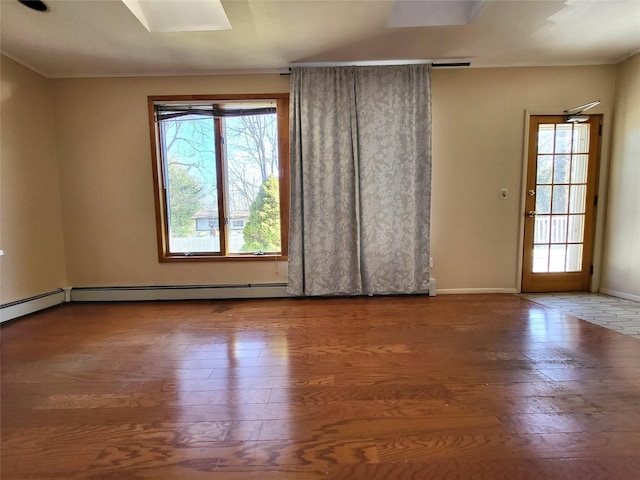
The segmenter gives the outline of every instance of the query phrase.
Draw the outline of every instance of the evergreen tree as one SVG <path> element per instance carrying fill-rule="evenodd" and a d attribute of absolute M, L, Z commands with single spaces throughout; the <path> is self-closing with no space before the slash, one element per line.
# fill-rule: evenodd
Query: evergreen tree
<path fill-rule="evenodd" d="M 279 188 L 278 179 L 271 174 L 262 184 L 254 202 L 251 206 L 248 220 L 243 232 L 244 238 L 244 245 L 241 251 L 254 252 L 262 251 L 265 252 L 275 252 L 281 250 L 280 225 Z"/>

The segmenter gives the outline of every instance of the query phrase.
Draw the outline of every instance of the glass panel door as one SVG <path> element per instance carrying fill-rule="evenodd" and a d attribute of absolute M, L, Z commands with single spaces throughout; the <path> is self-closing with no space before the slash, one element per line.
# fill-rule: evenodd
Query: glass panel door
<path fill-rule="evenodd" d="M 523 276 L 523 291 L 585 290 L 589 288 L 593 235 L 593 224 L 597 159 L 599 144 L 600 115 L 592 115 L 586 123 L 567 123 L 562 116 L 531 117 L 529 137 L 529 149 L 524 253 Z"/>

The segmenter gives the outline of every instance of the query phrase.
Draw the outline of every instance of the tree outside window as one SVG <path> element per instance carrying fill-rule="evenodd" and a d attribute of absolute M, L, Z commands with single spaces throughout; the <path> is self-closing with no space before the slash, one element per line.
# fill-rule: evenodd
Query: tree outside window
<path fill-rule="evenodd" d="M 288 153 L 288 98 L 284 95 L 266 98 L 227 98 L 195 99 L 189 96 L 189 102 L 182 102 L 179 97 L 150 97 L 154 119 L 154 164 L 157 180 L 156 190 L 161 261 L 182 259 L 251 258 L 267 255 L 282 255 L 288 228 L 283 222 L 289 216 L 282 211 L 289 203 L 282 201 L 283 183 L 288 181 L 287 161 L 283 161 Z"/>

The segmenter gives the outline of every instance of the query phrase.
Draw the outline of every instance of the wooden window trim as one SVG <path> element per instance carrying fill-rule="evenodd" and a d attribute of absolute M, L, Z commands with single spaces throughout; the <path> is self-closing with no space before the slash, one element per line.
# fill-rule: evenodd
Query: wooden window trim
<path fill-rule="evenodd" d="M 160 263 L 177 262 L 222 262 L 287 260 L 289 224 L 290 183 L 289 166 L 289 93 L 276 93 L 274 94 L 184 95 L 164 95 L 148 96 L 148 112 L 155 206 L 157 247 L 158 258 Z M 226 246 L 226 238 L 229 227 L 226 223 L 221 226 L 221 254 L 201 253 L 178 254 L 169 252 L 169 230 L 165 186 L 165 174 L 163 170 L 164 161 L 161 157 L 163 150 L 159 144 L 160 140 L 158 125 L 155 119 L 155 103 L 177 101 L 183 102 L 194 101 L 210 101 L 235 100 L 275 100 L 277 104 L 276 108 L 278 125 L 279 181 L 281 237 L 281 253 L 258 255 L 251 253 L 235 253 L 225 254 Z M 218 167 L 216 174 L 219 187 L 224 188 L 222 172 Z M 226 193 L 219 196 L 225 202 Z M 224 213 L 224 202 L 219 207 Z M 217 156 L 221 150 L 217 148 Z M 216 163 L 220 165 L 219 158 Z"/>

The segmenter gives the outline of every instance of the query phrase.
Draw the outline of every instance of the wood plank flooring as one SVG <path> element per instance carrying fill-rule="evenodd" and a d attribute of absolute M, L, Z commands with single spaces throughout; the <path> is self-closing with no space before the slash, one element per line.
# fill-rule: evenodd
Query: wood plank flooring
<path fill-rule="evenodd" d="M 457 296 L 324 299 L 67 304 L 1 326 L 1 479 L 132 479 L 354 480 L 437 479 L 609 479 L 622 480 L 640 478 L 640 341 L 538 305 L 515 295 L 461 295 Z"/>

